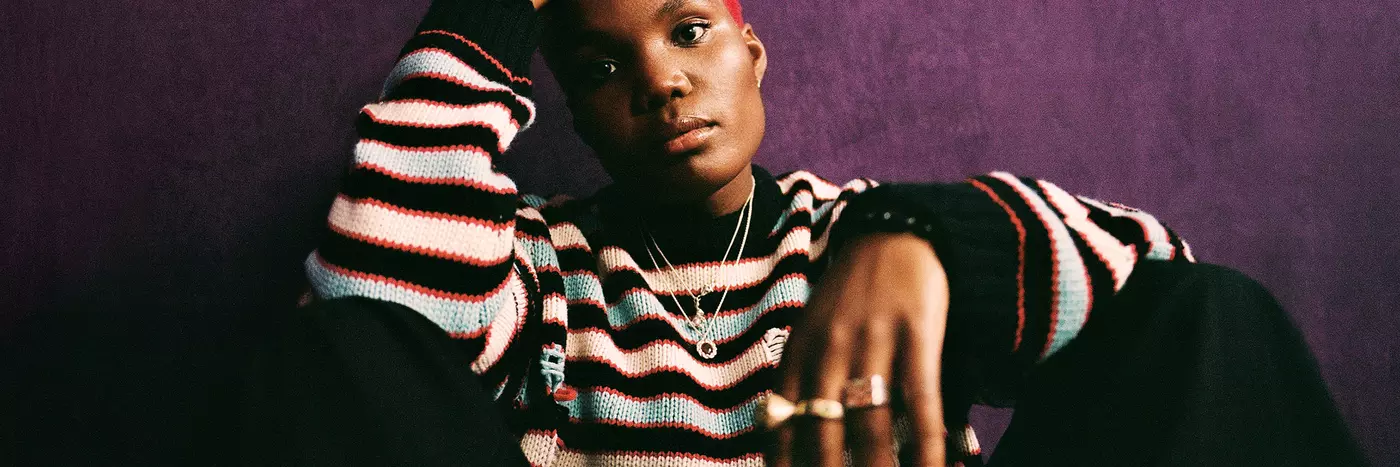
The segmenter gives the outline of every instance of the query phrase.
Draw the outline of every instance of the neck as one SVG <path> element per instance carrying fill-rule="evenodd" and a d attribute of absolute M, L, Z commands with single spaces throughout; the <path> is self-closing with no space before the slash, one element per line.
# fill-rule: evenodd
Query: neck
<path fill-rule="evenodd" d="M 750 194 L 754 188 L 754 178 L 752 174 L 752 165 L 747 165 L 740 173 L 729 182 L 703 201 L 702 205 L 696 207 L 713 217 L 718 217 L 733 213 L 741 209 L 748 199 Z"/>

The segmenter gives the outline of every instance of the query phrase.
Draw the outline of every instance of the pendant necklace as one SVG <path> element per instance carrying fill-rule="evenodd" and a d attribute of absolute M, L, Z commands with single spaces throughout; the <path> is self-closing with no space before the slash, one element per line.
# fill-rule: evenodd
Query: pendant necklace
<path fill-rule="evenodd" d="M 712 271 L 708 284 L 701 289 L 699 294 L 690 292 L 689 288 L 684 289 L 691 299 L 691 308 L 689 312 L 683 307 L 675 293 L 670 294 L 678 309 L 683 315 L 696 336 L 696 353 L 706 360 L 713 358 L 717 355 L 717 345 L 710 333 L 710 320 L 701 304 L 701 298 L 715 291 L 716 279 Z M 727 248 L 719 263 L 719 269 L 722 273 L 727 271 L 725 264 L 736 239 L 740 242 L 739 250 L 731 265 L 737 265 L 743 254 L 749 234 L 753 213 L 753 203 L 755 179 L 749 195 L 740 213 L 740 218 L 736 224 L 735 231 Z M 649 244 L 645 245 L 655 271 L 661 268 L 652 251 L 653 247 L 660 256 L 667 267 L 667 274 L 680 285 L 675 267 L 664 254 L 655 238 L 647 231 Z M 721 311 L 730 288 L 726 286 L 715 309 L 715 313 Z M 743 238 L 739 237 L 741 225 L 743 229 Z"/>

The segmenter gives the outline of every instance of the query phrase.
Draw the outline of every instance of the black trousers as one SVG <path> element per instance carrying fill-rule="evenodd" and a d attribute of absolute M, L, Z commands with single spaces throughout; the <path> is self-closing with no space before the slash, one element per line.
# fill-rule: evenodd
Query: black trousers
<path fill-rule="evenodd" d="M 1022 390 L 1010 425 L 989 462 L 993 466 L 1363 466 L 1363 457 L 1342 422 L 1299 333 L 1265 289 L 1239 273 L 1211 265 L 1148 262 L 1139 266 L 1122 292 L 1105 303 L 1098 304 L 1088 325 L 1073 342 L 1036 368 Z M 242 454 L 237 463 L 248 465 L 524 465 L 524 459 L 496 409 L 468 369 L 469 359 L 433 324 L 405 307 L 363 298 L 324 302 L 296 313 L 280 336 L 251 367 L 244 396 Z"/>
<path fill-rule="evenodd" d="M 1344 424 L 1298 331 L 1271 295 L 1256 282 L 1235 271 L 1213 265 L 1147 262 L 1138 266 L 1123 290 L 1108 303 L 1100 303 L 1082 333 L 1062 350 L 1036 368 L 1016 404 L 1011 423 L 990 460 L 991 466 L 1364 466 L 1365 460 Z"/>

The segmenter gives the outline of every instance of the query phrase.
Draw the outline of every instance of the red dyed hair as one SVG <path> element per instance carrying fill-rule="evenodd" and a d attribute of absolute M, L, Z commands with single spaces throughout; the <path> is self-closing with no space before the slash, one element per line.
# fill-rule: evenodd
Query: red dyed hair
<path fill-rule="evenodd" d="M 742 7 L 739 0 L 725 0 L 724 2 L 729 11 L 737 24 L 741 27 L 745 24 L 742 17 Z"/>

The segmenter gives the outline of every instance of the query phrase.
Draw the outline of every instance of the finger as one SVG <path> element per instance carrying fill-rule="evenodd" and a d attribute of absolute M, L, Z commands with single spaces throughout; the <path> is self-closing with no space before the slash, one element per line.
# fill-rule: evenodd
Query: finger
<path fill-rule="evenodd" d="M 943 326 L 938 326 L 935 331 L 925 324 L 911 326 L 905 334 L 904 345 L 909 357 L 901 364 L 899 383 L 911 426 L 911 439 L 908 448 L 912 450 L 913 465 L 928 467 L 943 467 L 945 460 L 945 429 L 940 387 L 941 379 L 941 353 L 943 337 Z"/>
<path fill-rule="evenodd" d="M 806 338 L 808 333 L 800 323 L 791 332 L 783 350 L 778 373 L 779 380 L 774 394 L 794 403 L 800 400 L 803 370 L 805 365 L 806 348 L 810 346 Z M 768 465 L 779 467 L 787 467 L 793 465 L 792 451 L 795 437 L 794 420 L 789 420 L 776 428 L 770 428 L 771 442 L 765 451 L 765 460 Z"/>
<path fill-rule="evenodd" d="M 847 407 L 846 418 L 847 433 L 854 465 L 867 466 L 891 466 L 895 464 L 893 426 L 893 411 L 887 403 L 876 407 L 862 408 Z M 897 337 L 893 325 L 884 323 L 870 324 L 864 333 L 861 345 L 854 358 L 850 380 L 860 379 L 868 383 L 873 375 L 879 375 L 888 385 L 892 374 Z"/>
<path fill-rule="evenodd" d="M 848 378 L 853 346 L 853 333 L 850 328 L 835 323 L 827 327 L 821 347 L 812 349 L 813 353 L 803 379 L 803 400 L 823 399 L 840 401 L 845 383 Z M 844 467 L 845 433 L 843 421 L 808 415 L 796 420 L 797 435 L 793 460 L 797 466 Z"/>

